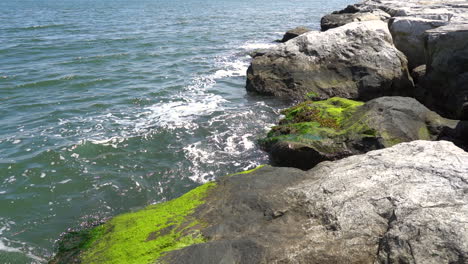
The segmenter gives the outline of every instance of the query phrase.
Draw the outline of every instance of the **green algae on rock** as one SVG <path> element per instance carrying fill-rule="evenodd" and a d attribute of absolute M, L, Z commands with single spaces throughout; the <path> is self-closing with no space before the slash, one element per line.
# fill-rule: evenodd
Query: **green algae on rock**
<path fill-rule="evenodd" d="M 335 160 L 351 155 L 364 153 L 370 150 L 389 147 L 399 143 L 420 139 L 429 140 L 436 140 L 447 131 L 456 127 L 459 121 L 445 119 L 432 112 L 414 99 L 402 97 L 383 97 L 364 103 L 347 99 L 334 97 L 323 101 L 307 101 L 282 111 L 285 117 L 280 121 L 278 126 L 273 127 L 265 139 L 260 140 L 261 145 L 269 152 L 272 160 L 276 165 L 297 167 L 303 169 L 308 169 L 325 160 Z"/>
<path fill-rule="evenodd" d="M 204 203 L 204 199 L 208 193 L 217 183 L 211 182 L 198 187 L 178 198 L 167 202 L 149 206 L 142 210 L 117 216 L 100 226 L 74 234 L 70 234 L 66 236 L 80 235 L 81 241 L 70 247 L 59 246 L 59 251 L 56 257 L 51 263 L 83 263 L 90 264 L 97 263 L 101 264 L 108 263 L 116 264 L 121 263 L 153 263 L 166 252 L 182 248 L 193 244 L 205 242 L 199 230 L 205 224 L 192 215 L 196 208 Z M 72 262 L 68 257 L 74 256 Z"/>

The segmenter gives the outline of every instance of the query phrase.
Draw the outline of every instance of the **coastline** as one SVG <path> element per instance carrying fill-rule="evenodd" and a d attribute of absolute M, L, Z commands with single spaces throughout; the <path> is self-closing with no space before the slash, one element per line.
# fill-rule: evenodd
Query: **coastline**
<path fill-rule="evenodd" d="M 304 171 L 298 169 L 267 166 L 243 173 L 223 177 L 215 182 L 198 188 L 206 189 L 200 198 L 189 198 L 196 204 L 182 212 L 173 208 L 167 211 L 175 214 L 142 235 L 145 240 L 125 228 L 117 230 L 131 241 L 134 254 L 144 258 L 146 262 L 179 263 L 387 263 L 394 261 L 432 263 L 462 263 L 468 259 L 468 247 L 462 242 L 468 240 L 463 220 L 468 217 L 468 202 L 462 191 L 468 189 L 468 153 L 446 141 L 430 142 L 426 140 L 448 140 L 466 149 L 468 139 L 466 113 L 468 106 L 463 84 L 467 51 L 464 45 L 468 31 L 468 17 L 458 10 L 468 9 L 463 3 L 430 2 L 424 7 L 419 2 L 365 1 L 323 17 L 322 24 L 323 32 L 307 32 L 273 49 L 256 52 L 248 72 L 247 90 L 309 102 L 306 108 L 295 106 L 285 111 L 286 118 L 268 138 L 276 137 L 268 148 L 276 164 L 312 170 Z M 139 212 L 116 217 L 103 225 L 62 238 L 57 256 L 49 263 L 116 263 L 125 249 L 113 233 L 118 225 L 124 227 L 145 219 Z M 362 42 L 363 38 L 372 40 L 364 61 L 354 61 L 357 52 L 368 47 L 358 46 L 348 58 L 333 59 L 337 50 L 314 50 L 323 39 L 329 36 L 329 42 L 343 36 L 343 31 L 348 41 L 336 44 L 338 48 Z M 186 195 L 155 207 L 155 211 L 169 204 L 187 204 Z M 322 57 L 327 60 L 313 60 L 314 65 L 324 63 L 324 67 L 312 67 L 306 62 Z M 384 56 L 372 61 L 371 49 Z M 421 70 L 421 48 L 424 55 L 426 70 Z M 295 160 L 308 161 L 306 167 L 293 164 Z M 411 210 L 418 207 L 432 208 L 415 213 Z M 333 145 L 346 145 L 345 149 L 329 148 Z M 389 64 L 394 67 L 391 74 L 385 72 Z M 409 47 L 409 42 L 417 48 L 405 50 L 401 47 Z M 451 15 L 436 9 L 448 10 L 453 7 Z M 331 70 L 326 61 L 331 61 L 336 65 Z M 298 67 L 295 63 L 302 58 L 305 62 Z M 344 180 L 348 188 L 338 186 Z M 123 225 L 118 224 L 119 219 L 126 219 Z M 308 76 L 321 76 L 319 81 Z M 403 111 L 408 116 L 394 115 Z M 292 162 L 280 164 L 290 157 Z M 332 100 L 324 107 L 323 100 Z M 336 96 L 346 97 L 345 103 Z M 439 226 L 439 230 L 432 230 L 431 226 Z M 387 120 L 402 120 L 393 123 Z M 447 66 L 452 70 L 448 75 Z"/>

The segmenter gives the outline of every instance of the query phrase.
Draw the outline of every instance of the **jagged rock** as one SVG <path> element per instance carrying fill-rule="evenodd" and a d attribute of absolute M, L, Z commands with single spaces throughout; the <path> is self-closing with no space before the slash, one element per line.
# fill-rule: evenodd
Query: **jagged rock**
<path fill-rule="evenodd" d="M 311 30 L 305 27 L 296 27 L 296 28 L 289 30 L 285 33 L 283 37 L 279 42 L 281 42 L 283 43 L 298 36 L 307 32 L 311 31 Z"/>
<path fill-rule="evenodd" d="M 325 160 L 336 160 L 347 156 L 364 153 L 373 150 L 392 146 L 399 143 L 421 139 L 428 140 L 446 139 L 451 140 L 462 146 L 468 145 L 468 139 L 463 136 L 467 131 L 459 121 L 446 119 L 431 111 L 414 99 L 406 97 L 381 97 L 370 101 L 364 104 L 359 102 L 338 98 L 332 98 L 325 101 L 314 102 L 308 101 L 283 111 L 285 117 L 278 126 L 272 128 L 265 139 L 261 140 L 261 144 L 269 153 L 273 163 L 280 166 L 294 167 L 302 169 L 308 169 Z"/>
<path fill-rule="evenodd" d="M 324 99 L 336 96 L 348 98 L 367 100 L 384 95 L 407 95 L 413 93 L 413 84 L 408 72 L 406 57 L 394 47 L 387 25 L 381 21 L 367 21 L 365 22 L 353 22 L 341 27 L 322 32 L 308 32 L 296 38 L 278 46 L 259 56 L 254 57 L 247 73 L 247 90 L 267 94 L 298 99 L 303 99 L 309 97 Z"/>
<path fill-rule="evenodd" d="M 426 102 L 438 110 L 444 115 L 451 118 L 456 118 L 466 120 L 468 119 L 468 24 L 453 24 L 426 31 L 426 42 L 425 42 L 427 58 L 427 70 L 424 85 L 429 95 Z"/>
<path fill-rule="evenodd" d="M 375 10 L 362 12 L 348 13 L 333 13 L 322 17 L 321 22 L 321 31 L 325 31 L 329 29 L 338 27 L 353 22 L 366 21 L 379 20 L 387 22 L 390 17 L 390 15 L 381 10 L 377 9 Z"/>
<path fill-rule="evenodd" d="M 351 263 L 465 263 L 468 259 L 468 195 L 468 154 L 451 143 L 443 141 L 437 142 L 415 141 L 333 162 L 324 162 L 308 172 L 304 172 L 290 168 L 280 168 L 264 167 L 249 174 L 231 176 L 220 179 L 216 189 L 210 193 L 195 215 L 207 225 L 202 231 L 208 241 L 170 252 L 160 259 L 168 263 L 189 264 L 240 263 L 302 263 L 306 264 Z"/>
<path fill-rule="evenodd" d="M 391 33 L 393 37 L 393 41 L 396 47 L 405 54 L 408 60 L 409 69 L 412 69 L 419 65 L 426 63 L 424 49 L 424 38 L 426 30 L 433 29 L 447 24 L 448 22 L 437 20 L 432 20 L 410 17 L 398 17 L 390 20 L 389 27 Z"/>

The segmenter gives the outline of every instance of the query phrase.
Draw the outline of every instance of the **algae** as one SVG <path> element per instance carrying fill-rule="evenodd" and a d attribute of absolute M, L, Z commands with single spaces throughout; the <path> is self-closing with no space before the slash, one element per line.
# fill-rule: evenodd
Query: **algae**
<path fill-rule="evenodd" d="M 265 166 L 267 165 L 263 164 L 258 166 L 257 167 L 250 170 L 243 171 L 228 175 L 227 175 L 228 177 L 231 176 L 242 174 L 248 174 L 253 172 L 264 167 Z"/>
<path fill-rule="evenodd" d="M 198 187 L 178 198 L 164 203 L 149 206 L 142 210 L 131 213 L 123 214 L 113 218 L 106 223 L 93 229 L 94 234 L 87 242 L 83 244 L 84 250 L 81 257 L 82 263 L 90 264 L 97 263 L 103 264 L 110 263 L 116 264 L 121 263 L 153 263 L 166 252 L 182 248 L 194 244 L 206 242 L 198 229 L 203 227 L 203 223 L 199 222 L 193 215 L 195 209 L 203 203 L 208 191 L 214 187 L 217 183 L 211 182 Z"/>

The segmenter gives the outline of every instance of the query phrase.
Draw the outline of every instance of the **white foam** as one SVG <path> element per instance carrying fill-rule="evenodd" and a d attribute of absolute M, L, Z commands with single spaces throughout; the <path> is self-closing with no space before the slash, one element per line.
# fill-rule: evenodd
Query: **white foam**
<path fill-rule="evenodd" d="M 233 60 L 235 61 L 230 61 L 225 63 L 224 68 L 215 72 L 215 74 L 213 74 L 213 79 L 219 79 L 236 76 L 246 76 L 246 72 L 249 64 L 248 61 L 238 60 Z"/>
<path fill-rule="evenodd" d="M 252 42 L 254 43 L 247 43 L 241 46 L 242 49 L 249 50 L 264 49 L 268 49 L 276 46 L 279 44 L 273 43 L 266 43 L 262 42 L 258 43 Z"/>

